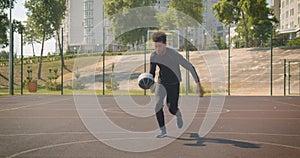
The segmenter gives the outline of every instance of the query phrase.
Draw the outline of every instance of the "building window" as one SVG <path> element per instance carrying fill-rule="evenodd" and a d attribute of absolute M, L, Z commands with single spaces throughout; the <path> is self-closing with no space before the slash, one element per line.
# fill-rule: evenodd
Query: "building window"
<path fill-rule="evenodd" d="M 93 20 L 89 18 L 85 19 L 85 25 L 83 26 L 88 27 L 93 27 Z"/>
<path fill-rule="evenodd" d="M 218 26 L 217 29 L 217 31 L 223 31 L 223 26 Z"/>
<path fill-rule="evenodd" d="M 86 1 L 85 4 L 85 10 L 92 10 L 93 8 L 93 2 L 91 1 Z"/>
<path fill-rule="evenodd" d="M 290 16 L 293 17 L 294 15 L 294 9 L 293 7 L 290 11 Z"/>
<path fill-rule="evenodd" d="M 93 16 L 93 12 L 89 10 L 86 10 L 85 13 L 85 18 L 92 18 Z"/>
<path fill-rule="evenodd" d="M 291 21 L 290 24 L 290 28 L 294 28 L 294 21 Z"/>

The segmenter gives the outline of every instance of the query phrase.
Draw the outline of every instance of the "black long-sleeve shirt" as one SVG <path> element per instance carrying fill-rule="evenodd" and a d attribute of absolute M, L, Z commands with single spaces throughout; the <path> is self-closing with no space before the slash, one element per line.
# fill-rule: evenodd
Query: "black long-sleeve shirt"
<path fill-rule="evenodd" d="M 150 59 L 150 72 L 153 76 L 154 79 L 155 75 L 156 67 L 157 65 L 160 69 L 159 71 L 158 82 L 164 84 L 173 84 L 178 83 L 182 81 L 181 76 L 179 65 L 183 66 L 186 69 L 190 71 L 195 81 L 196 82 L 200 82 L 200 80 L 195 69 L 193 65 L 189 62 L 180 54 L 175 50 L 170 48 L 166 47 L 166 52 L 163 54 L 158 54 L 155 52 L 152 53 Z"/>

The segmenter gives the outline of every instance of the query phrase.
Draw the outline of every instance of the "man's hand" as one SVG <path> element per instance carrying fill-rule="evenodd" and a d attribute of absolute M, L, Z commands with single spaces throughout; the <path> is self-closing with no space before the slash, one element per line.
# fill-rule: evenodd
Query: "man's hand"
<path fill-rule="evenodd" d="M 156 85 L 156 83 L 154 83 L 150 88 L 150 92 L 153 93 L 155 93 Z"/>
<path fill-rule="evenodd" d="M 200 98 L 201 97 L 205 96 L 204 95 L 204 91 L 203 86 L 202 88 L 200 81 L 197 85 L 199 85 L 197 87 Z"/>

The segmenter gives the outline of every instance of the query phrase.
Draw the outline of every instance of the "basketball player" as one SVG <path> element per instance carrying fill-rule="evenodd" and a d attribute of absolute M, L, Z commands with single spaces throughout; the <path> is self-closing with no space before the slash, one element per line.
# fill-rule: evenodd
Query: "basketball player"
<path fill-rule="evenodd" d="M 155 109 L 157 121 L 160 128 L 160 133 L 155 137 L 162 138 L 167 136 L 166 128 L 165 125 L 163 108 L 164 102 L 164 98 L 166 98 L 167 105 L 169 109 L 169 112 L 177 117 L 177 127 L 182 129 L 183 123 L 182 116 L 180 111 L 178 107 L 178 102 L 180 89 L 181 75 L 179 66 L 181 65 L 186 69 L 190 71 L 194 79 L 197 84 L 197 89 L 201 98 L 205 94 L 202 87 L 198 76 L 193 65 L 189 62 L 181 55 L 175 50 L 170 48 L 166 46 L 167 37 L 164 32 L 159 31 L 153 34 L 152 39 L 155 43 L 155 51 L 151 54 L 150 61 L 150 72 L 153 76 L 155 78 L 156 67 L 159 67 L 158 83 L 155 89 L 155 94 L 157 99 L 156 101 L 156 105 Z"/>

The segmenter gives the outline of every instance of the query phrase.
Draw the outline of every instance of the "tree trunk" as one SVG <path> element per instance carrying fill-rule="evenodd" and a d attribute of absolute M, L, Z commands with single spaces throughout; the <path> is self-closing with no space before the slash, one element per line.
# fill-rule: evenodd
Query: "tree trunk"
<path fill-rule="evenodd" d="M 35 52 L 34 45 L 35 44 L 31 43 L 33 52 L 33 56 L 35 57 Z"/>
<path fill-rule="evenodd" d="M 59 55 L 61 56 L 63 52 L 63 49 L 61 44 L 59 31 L 56 31 L 58 43 L 60 54 Z M 64 59 L 60 60 L 62 61 L 62 65 L 65 69 L 65 66 Z"/>
<path fill-rule="evenodd" d="M 249 46 L 248 47 L 249 40 L 248 35 L 249 33 L 248 32 L 247 21 L 247 17 L 246 19 L 245 14 L 246 13 L 242 12 L 242 17 L 244 21 L 243 25 L 244 23 L 245 33 L 245 47 L 248 48 Z"/>
<path fill-rule="evenodd" d="M 42 45 L 40 57 L 39 63 L 38 74 L 38 79 L 41 79 L 41 73 L 42 67 L 43 57 L 43 53 L 45 38 L 45 31 L 43 37 L 42 41 Z"/>

